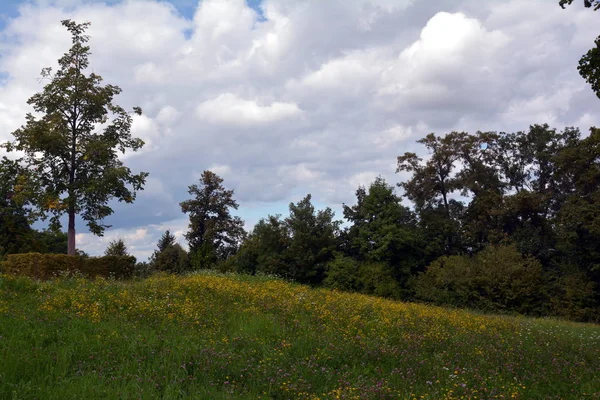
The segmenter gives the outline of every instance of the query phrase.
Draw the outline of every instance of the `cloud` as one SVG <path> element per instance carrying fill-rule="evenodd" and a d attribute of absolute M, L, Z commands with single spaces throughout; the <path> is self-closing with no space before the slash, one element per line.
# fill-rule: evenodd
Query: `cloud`
<path fill-rule="evenodd" d="M 196 110 L 196 114 L 199 119 L 214 123 L 221 123 L 238 125 L 268 123 L 299 116 L 302 112 L 295 103 L 274 102 L 269 105 L 259 105 L 256 101 L 250 100 L 245 100 L 232 93 L 224 93 L 213 99 L 201 103 Z"/>
<path fill-rule="evenodd" d="M 69 47 L 71 40 L 59 20 L 92 21 L 90 70 L 124 90 L 114 101 L 128 110 L 141 105 L 144 115 L 134 117 L 133 134 L 147 141 L 143 151 L 126 155 L 124 162 L 133 172 L 150 171 L 146 187 L 134 204 L 112 203 L 115 214 L 105 221 L 113 226 L 102 239 L 93 238 L 78 219 L 79 247 L 94 254 L 103 252 L 108 240 L 124 235 L 138 257 L 149 256 L 161 234 L 168 228 L 184 234 L 188 220 L 177 205 L 188 197 L 187 189 L 208 168 L 223 177 L 225 187 L 234 189 L 241 216 L 250 224 L 271 211 L 287 210 L 287 204 L 310 192 L 315 200 L 339 210 L 341 203 L 353 204 L 357 185 L 367 185 L 379 174 L 392 184 L 405 177 L 395 174 L 396 156 L 407 151 L 424 152 L 414 141 L 430 132 L 441 134 L 454 130 L 523 130 L 530 124 L 549 122 L 557 127 L 599 124 L 597 99 L 576 71 L 577 61 L 591 46 L 598 33 L 597 15 L 581 7 L 564 10 L 548 0 L 496 0 L 492 1 L 460 0 L 451 2 L 372 0 L 262 0 L 262 15 L 241 0 L 206 0 L 195 2 L 194 15 L 182 15 L 168 1 L 138 0 L 102 2 L 46 0 L 20 5 L 20 15 L 8 21 L 0 35 L 0 90 L 0 141 L 8 140 L 32 108 L 25 101 L 44 87 L 38 76 L 42 67 L 56 66 L 56 61 Z"/>

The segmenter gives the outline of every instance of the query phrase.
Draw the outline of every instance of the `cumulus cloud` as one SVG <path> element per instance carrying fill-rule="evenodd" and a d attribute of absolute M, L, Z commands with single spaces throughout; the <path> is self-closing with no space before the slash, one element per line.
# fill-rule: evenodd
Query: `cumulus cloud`
<path fill-rule="evenodd" d="M 201 103 L 196 110 L 196 114 L 199 119 L 214 123 L 220 123 L 240 125 L 273 122 L 297 116 L 303 113 L 295 103 L 275 102 L 268 105 L 261 105 L 253 100 L 245 100 L 232 93 L 224 93 L 213 99 Z"/>
<path fill-rule="evenodd" d="M 177 204 L 188 197 L 187 186 L 197 182 L 202 171 L 209 169 L 222 176 L 241 206 L 240 214 L 249 225 L 272 211 L 286 212 L 287 204 L 310 192 L 315 202 L 339 209 L 341 203 L 353 203 L 357 185 L 368 185 L 378 174 L 394 184 L 404 177 L 395 174 L 396 156 L 406 151 L 423 151 L 414 141 L 432 131 L 441 134 L 454 130 L 521 130 L 533 123 L 549 122 L 557 127 L 599 124 L 597 99 L 576 71 L 577 60 L 590 47 L 598 34 L 597 15 L 579 6 L 564 11 L 545 0 L 514 0 L 435 2 L 420 0 L 302 0 L 262 0 L 259 13 L 243 0 L 193 0 L 193 14 L 180 14 L 176 1 L 140 0 L 93 2 L 78 0 L 40 0 L 20 6 L 20 15 L 8 20 L 0 36 L 0 121 L 0 141 L 11 139 L 10 133 L 24 123 L 28 98 L 44 86 L 38 79 L 41 68 L 56 65 L 56 61 L 69 47 L 71 40 L 59 21 L 66 18 L 91 22 L 91 70 L 124 90 L 114 101 L 126 108 L 142 106 L 144 116 L 135 116 L 132 133 L 146 141 L 144 151 L 126 155 L 125 163 L 134 171 L 149 171 L 150 178 L 134 204 L 112 204 L 116 213 L 105 221 L 113 226 L 102 239 L 94 238 L 78 221 L 79 247 L 93 254 L 101 253 L 108 241 L 121 236 L 139 258 L 149 256 L 159 236 L 168 228 L 178 233 L 180 242 L 188 222 Z"/>

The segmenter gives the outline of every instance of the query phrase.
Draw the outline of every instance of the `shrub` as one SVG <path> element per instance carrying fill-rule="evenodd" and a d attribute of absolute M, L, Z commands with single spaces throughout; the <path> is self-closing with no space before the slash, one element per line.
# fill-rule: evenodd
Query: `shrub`
<path fill-rule="evenodd" d="M 346 291 L 359 291 L 361 287 L 360 283 L 359 272 L 360 265 L 358 261 L 353 258 L 342 255 L 338 253 L 333 260 L 328 263 L 326 273 L 326 277 L 323 282 L 325 287 Z"/>
<path fill-rule="evenodd" d="M 596 285 L 586 274 L 579 272 L 572 272 L 557 278 L 553 283 L 551 287 L 552 291 L 551 304 L 553 314 L 562 317 L 578 321 L 593 322 L 600 322 L 600 309 L 595 298 L 596 289 Z"/>
<path fill-rule="evenodd" d="M 327 266 L 327 275 L 324 281 L 325 286 L 331 288 L 346 291 L 351 291 L 391 298 L 401 298 L 401 288 L 394 276 L 392 268 L 387 263 L 369 261 L 361 262 L 351 257 L 344 256 L 338 253 L 334 259 Z"/>
<path fill-rule="evenodd" d="M 49 279 L 64 273 L 79 273 L 91 277 L 104 277 L 127 278 L 131 277 L 134 271 L 136 260 L 134 256 L 117 256 L 91 257 L 71 256 L 63 254 L 52 254 L 26 253 L 8 255 L 5 260 L 0 265 L 0 271 L 5 274 L 20 275 L 27 276 L 38 279 Z"/>
<path fill-rule="evenodd" d="M 461 256 L 444 256 L 435 261 L 414 280 L 414 287 L 417 298 L 440 305 L 450 305 L 460 307 L 466 307 L 495 312 L 510 311 L 529 314 L 544 314 L 548 312 L 546 287 L 541 264 L 537 259 L 523 255 L 513 246 L 489 246 L 473 257 Z"/>
<path fill-rule="evenodd" d="M 367 294 L 396 299 L 402 298 L 402 293 L 400 285 L 394 276 L 393 270 L 387 263 L 381 262 L 365 262 L 360 264 L 359 269 L 359 278 L 360 292 Z"/>

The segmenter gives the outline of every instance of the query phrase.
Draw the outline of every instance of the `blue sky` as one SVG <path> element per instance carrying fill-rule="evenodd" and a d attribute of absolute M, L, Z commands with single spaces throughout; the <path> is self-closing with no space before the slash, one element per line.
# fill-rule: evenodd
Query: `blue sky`
<path fill-rule="evenodd" d="M 0 0 L 0 30 L 3 29 L 7 19 L 14 18 L 19 14 L 19 5 L 26 3 L 36 3 L 35 0 L 30 0 L 26 1 L 20 0 Z M 165 0 L 175 6 L 180 14 L 181 15 L 188 19 L 193 18 L 194 13 L 199 2 L 195 0 Z M 258 14 L 262 16 L 262 11 L 260 7 L 261 3 L 261 0 L 246 0 L 247 5 L 257 11 Z M 111 4 L 120 2 L 122 0 L 87 0 L 87 2 L 92 3 L 94 2 Z"/>

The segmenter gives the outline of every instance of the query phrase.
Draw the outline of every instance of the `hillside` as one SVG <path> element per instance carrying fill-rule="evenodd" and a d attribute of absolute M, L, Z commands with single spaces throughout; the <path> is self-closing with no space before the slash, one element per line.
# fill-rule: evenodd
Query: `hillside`
<path fill-rule="evenodd" d="M 161 275 L 137 282 L 89 281 L 82 279 L 63 279 L 40 283 L 24 278 L 0 276 L 0 399 L 134 399 L 223 399 L 236 398 L 377 399 L 600 398 L 600 326 L 569 323 L 560 321 L 478 315 L 470 312 L 394 302 L 378 298 L 310 288 L 267 278 L 199 274 L 180 277 Z"/>

